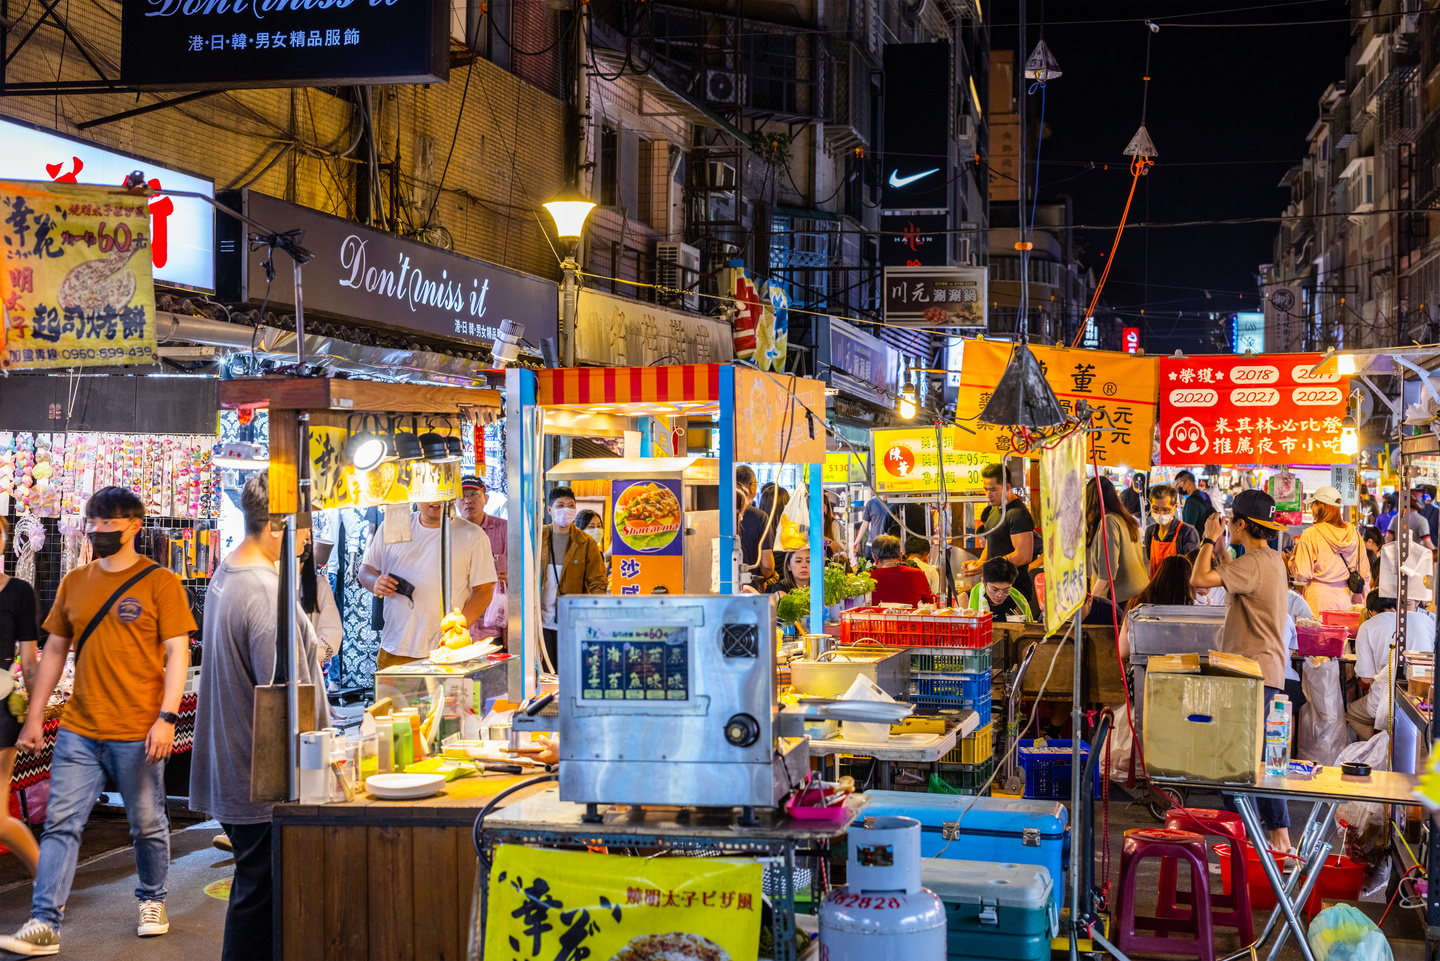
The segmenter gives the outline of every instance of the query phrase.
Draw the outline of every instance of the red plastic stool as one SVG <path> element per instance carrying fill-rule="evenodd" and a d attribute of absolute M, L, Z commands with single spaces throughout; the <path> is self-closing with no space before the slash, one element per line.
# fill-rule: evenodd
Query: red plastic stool
<path fill-rule="evenodd" d="M 1212 922 L 1217 927 L 1232 927 L 1238 929 L 1242 943 L 1248 944 L 1254 940 L 1252 907 L 1250 901 L 1245 859 L 1231 857 L 1230 862 L 1230 894 L 1211 892 Z M 1164 826 L 1168 829 L 1194 832 L 1206 837 L 1222 838 L 1230 842 L 1233 849 L 1243 850 L 1242 846 L 1247 840 L 1242 819 L 1235 813 L 1206 809 L 1171 808 Z M 1170 918 L 1186 916 L 1191 897 L 1191 892 L 1176 892 L 1177 862 L 1167 858 L 1161 863 L 1157 915 Z"/>
<path fill-rule="evenodd" d="M 1156 828 L 1125 831 L 1120 864 L 1119 891 L 1119 915 L 1115 937 L 1116 948 L 1127 954 L 1141 951 L 1195 957 L 1205 961 L 1216 961 L 1208 877 L 1207 845 L 1202 836 L 1190 831 Z M 1135 912 L 1135 892 L 1140 864 L 1145 858 L 1157 858 L 1189 861 L 1194 895 L 1191 913 L 1174 918 L 1137 916 Z M 1137 928 L 1156 932 L 1155 936 L 1144 936 L 1136 933 Z M 1171 933 L 1189 934 L 1190 938 L 1170 938 Z"/>

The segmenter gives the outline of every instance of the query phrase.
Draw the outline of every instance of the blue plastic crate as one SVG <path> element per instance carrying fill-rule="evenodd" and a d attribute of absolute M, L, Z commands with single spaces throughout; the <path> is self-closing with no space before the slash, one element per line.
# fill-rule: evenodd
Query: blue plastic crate
<path fill-rule="evenodd" d="M 976 711 L 978 716 L 977 729 L 991 723 L 991 700 L 989 696 L 978 699 L 969 699 L 945 696 L 933 696 L 911 695 L 908 700 L 918 708 L 928 708 L 938 710 L 967 709 Z"/>
<path fill-rule="evenodd" d="M 1072 781 L 1072 741 L 1068 739 L 1045 739 L 1041 748 L 1035 747 L 1036 740 L 1020 740 L 1017 752 L 1017 759 L 1025 774 L 1025 799 L 1067 800 L 1071 797 Z M 1101 765 L 1097 764 L 1091 798 L 1100 796 L 1101 791 Z M 1090 749 L 1087 743 L 1081 740 L 1081 765 L 1087 763 Z"/>
<path fill-rule="evenodd" d="M 975 700 L 990 697 L 992 690 L 992 679 L 989 671 L 960 673 L 942 672 L 912 672 L 910 683 L 910 694 L 920 696 L 941 696 Z"/>

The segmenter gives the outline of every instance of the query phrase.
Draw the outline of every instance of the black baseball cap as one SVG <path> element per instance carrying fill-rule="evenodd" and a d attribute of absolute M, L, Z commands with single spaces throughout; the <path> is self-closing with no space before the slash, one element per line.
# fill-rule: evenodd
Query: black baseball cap
<path fill-rule="evenodd" d="M 461 479 L 461 487 L 462 491 L 466 489 L 486 489 L 486 485 L 475 475 L 464 475 Z"/>
<path fill-rule="evenodd" d="M 1275 521 L 1276 508 L 1274 499 L 1265 491 L 1253 488 L 1244 490 L 1234 497 L 1231 510 L 1234 519 L 1244 518 L 1262 526 L 1274 530 L 1286 530 L 1288 526 Z"/>

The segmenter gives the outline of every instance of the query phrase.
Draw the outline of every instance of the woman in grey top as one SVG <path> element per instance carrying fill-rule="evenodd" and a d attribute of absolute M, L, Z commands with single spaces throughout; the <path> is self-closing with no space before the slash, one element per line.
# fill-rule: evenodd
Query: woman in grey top
<path fill-rule="evenodd" d="M 1100 494 L 1097 498 L 1097 479 L 1091 479 L 1086 486 L 1084 505 L 1086 528 L 1087 560 L 1092 583 L 1091 594 L 1109 597 L 1114 582 L 1114 603 L 1122 606 L 1143 589 L 1149 581 L 1148 566 L 1141 549 L 1141 537 L 1137 521 L 1123 506 L 1112 483 L 1102 476 L 1098 481 Z M 1101 532 L 1101 497 L 1104 508 L 1103 536 Z"/>

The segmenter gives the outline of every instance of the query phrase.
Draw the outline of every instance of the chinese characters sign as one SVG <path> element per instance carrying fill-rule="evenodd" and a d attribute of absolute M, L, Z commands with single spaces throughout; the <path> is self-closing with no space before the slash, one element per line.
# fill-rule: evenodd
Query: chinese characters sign
<path fill-rule="evenodd" d="M 681 626 L 614 629 L 581 627 L 582 700 L 689 700 L 689 628 Z"/>
<path fill-rule="evenodd" d="M 1094 423 L 1105 429 L 1090 436 L 1099 464 L 1113 466 L 1150 464 L 1156 409 L 1156 359 L 1122 353 L 1034 346 L 1030 347 L 1067 415 L 1082 401 L 1102 414 Z M 961 433 L 960 444 L 968 450 L 998 453 L 1016 453 L 1011 429 L 984 424 L 975 419 L 988 403 L 1010 357 L 1010 343 L 977 339 L 965 342 L 956 414 L 957 420 L 974 428 L 976 434 Z"/>
<path fill-rule="evenodd" d="M 760 934 L 762 865 L 747 859 L 666 857 L 646 858 L 501 845 L 497 848 L 492 869 L 484 931 L 484 957 L 496 961 L 603 961 L 615 958 L 754 958 Z"/>
<path fill-rule="evenodd" d="M 415 503 L 452 500 L 460 495 L 459 463 L 432 464 L 422 460 L 399 462 L 383 462 L 366 472 L 358 471 L 344 454 L 349 434 L 345 428 L 313 425 L 309 430 L 312 505 L 314 509 L 378 506 L 388 504 Z M 438 433 L 447 434 L 452 432 L 445 428 L 435 428 Z"/>
<path fill-rule="evenodd" d="M 1085 477 L 1086 442 L 1083 433 L 1076 431 L 1041 453 L 1041 491 L 1043 543 L 1046 575 L 1045 622 L 1047 632 L 1055 632 L 1083 603 L 1087 589 L 1083 492 Z"/>
<path fill-rule="evenodd" d="M 0 367 L 22 369 L 148 364 L 155 361 L 154 296 L 150 252 L 150 217 L 145 198 L 117 194 L 108 189 L 32 182 L 0 182 L 0 300 L 4 321 L 0 331 Z"/>
<path fill-rule="evenodd" d="M 444 82 L 448 77 L 448 4 L 433 0 L 331 0 L 323 3 L 291 3 L 278 0 L 220 0 L 201 3 L 190 0 L 135 0 L 121 4 L 121 73 L 125 84 L 171 89 L 224 89 L 238 87 L 308 86 L 322 80 L 326 85 Z"/>
<path fill-rule="evenodd" d="M 903 359 L 897 350 L 854 326 L 832 317 L 819 317 L 820 332 L 818 343 L 822 374 L 831 386 L 847 394 L 867 399 L 879 405 L 890 407 L 899 390 Z M 911 366 L 925 366 L 917 362 Z M 828 338 L 824 333 L 828 326 Z"/>
<path fill-rule="evenodd" d="M 885 267 L 884 272 L 884 318 L 886 323 L 930 327 L 986 328 L 987 322 L 987 267 Z"/>
<path fill-rule="evenodd" d="M 682 483 L 677 480 L 618 480 L 611 483 L 611 548 L 613 560 L 611 567 L 611 592 L 622 595 L 684 592 L 684 516 L 682 504 Z"/>
<path fill-rule="evenodd" d="M 1230 464 L 1245 465 L 1349 463 L 1351 457 L 1340 453 L 1341 420 L 1345 417 L 1349 378 L 1335 372 L 1311 374 L 1310 370 L 1321 358 L 1320 354 L 1275 354 L 1244 358 L 1222 356 L 1160 359 L 1160 465 Z"/>
<path fill-rule="evenodd" d="M 978 491 L 984 488 L 979 472 L 993 457 L 960 449 L 960 428 L 917 427 L 913 428 L 873 430 L 871 434 L 871 461 L 875 464 L 873 488 L 878 493 L 939 494 L 941 489 L 937 443 L 944 445 L 944 490 L 950 494 Z"/>

